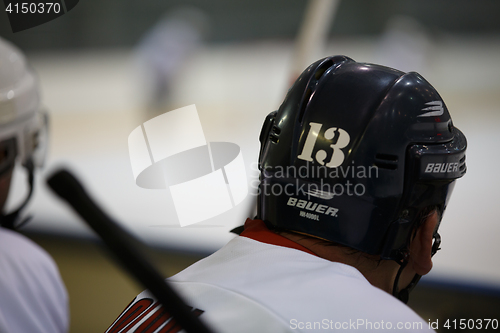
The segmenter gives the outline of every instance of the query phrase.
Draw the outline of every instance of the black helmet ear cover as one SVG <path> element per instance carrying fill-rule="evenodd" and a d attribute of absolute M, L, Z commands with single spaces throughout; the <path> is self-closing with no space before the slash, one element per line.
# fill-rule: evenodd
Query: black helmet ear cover
<path fill-rule="evenodd" d="M 273 111 L 267 115 L 262 126 L 262 127 L 259 138 L 260 145 L 259 162 L 259 166 L 262 158 L 263 151 L 268 140 L 278 140 L 275 134 L 272 138 L 270 135 L 271 130 L 274 124 L 274 122 L 276 115 L 278 111 Z"/>
<path fill-rule="evenodd" d="M 266 145 L 269 140 L 274 140 L 277 142 L 280 138 L 276 138 L 276 133 L 271 134 L 271 129 L 273 128 L 276 115 L 278 111 L 273 111 L 267 115 L 265 119 L 259 136 L 260 146 L 260 150 L 258 160 L 259 166 L 259 170 L 262 162 L 263 155 Z M 257 214 L 256 218 L 262 219 L 261 209 L 261 205 L 260 200 L 257 200 Z M 272 135 L 272 139 L 271 138 Z"/>
<path fill-rule="evenodd" d="M 453 128 L 453 140 L 448 142 L 436 144 L 418 144 L 412 145 L 407 149 L 404 190 L 398 210 L 397 219 L 390 225 L 384 248 L 381 255 L 382 259 L 401 259 L 401 251 L 406 251 L 410 240 L 411 233 L 422 209 L 428 209 L 428 207 L 437 207 L 440 222 L 454 188 L 457 179 L 463 176 L 466 172 L 465 154 L 467 145 L 466 138 L 460 130 Z"/>

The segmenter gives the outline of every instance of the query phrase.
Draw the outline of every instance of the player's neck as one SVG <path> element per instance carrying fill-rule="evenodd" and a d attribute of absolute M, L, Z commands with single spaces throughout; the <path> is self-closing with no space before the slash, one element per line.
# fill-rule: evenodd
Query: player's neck
<path fill-rule="evenodd" d="M 369 255 L 362 252 L 351 249 L 347 247 L 339 246 L 315 238 L 293 233 L 283 232 L 279 234 L 305 247 L 320 257 L 330 261 L 342 263 L 353 267 L 360 271 L 367 280 L 373 285 L 389 293 L 392 293 L 392 285 L 398 270 L 399 265 L 393 261 L 385 260 L 381 260 L 376 256 Z"/>

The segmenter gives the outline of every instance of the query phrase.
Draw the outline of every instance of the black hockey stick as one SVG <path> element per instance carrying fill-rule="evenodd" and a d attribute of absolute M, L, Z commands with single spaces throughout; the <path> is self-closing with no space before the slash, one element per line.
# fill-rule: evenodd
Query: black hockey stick
<path fill-rule="evenodd" d="M 138 243 L 134 237 L 104 213 L 90 197 L 81 184 L 71 173 L 65 170 L 60 170 L 48 178 L 47 182 L 51 189 L 71 206 L 80 216 L 100 237 L 119 263 L 146 288 L 150 291 L 186 332 L 191 333 L 212 333 L 196 316 L 191 313 L 191 309 L 184 302 L 172 289 L 152 264 L 148 262 L 134 243 Z"/>

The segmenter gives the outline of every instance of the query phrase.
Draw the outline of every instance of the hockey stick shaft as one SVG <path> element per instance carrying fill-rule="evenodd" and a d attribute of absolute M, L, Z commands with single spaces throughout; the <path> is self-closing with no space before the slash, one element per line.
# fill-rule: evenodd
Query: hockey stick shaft
<path fill-rule="evenodd" d="M 47 181 L 48 185 L 55 193 L 69 204 L 76 212 L 100 237 L 116 259 L 128 273 L 136 278 L 143 286 L 149 290 L 173 317 L 180 326 L 189 333 L 212 333 L 197 317 L 192 314 L 190 309 L 165 280 L 155 268 L 129 240 L 136 240 L 131 234 L 105 214 L 103 210 L 92 200 L 78 180 L 69 172 L 64 169 L 53 174 Z"/>
<path fill-rule="evenodd" d="M 295 81 L 302 71 L 310 64 L 315 61 L 318 54 L 322 53 L 324 47 L 328 36 L 328 31 L 334 20 L 340 1 L 341 0 L 309 0 L 308 5 L 297 38 L 295 48 L 293 53 L 291 71 L 291 82 Z"/>

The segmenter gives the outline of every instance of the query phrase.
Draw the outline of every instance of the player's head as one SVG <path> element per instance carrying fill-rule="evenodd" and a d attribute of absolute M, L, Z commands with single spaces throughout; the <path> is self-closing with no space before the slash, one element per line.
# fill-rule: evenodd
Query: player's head
<path fill-rule="evenodd" d="M 1 210 L 0 223 L 3 227 L 13 228 L 19 213 L 29 199 L 32 192 L 34 167 L 42 165 L 45 153 L 47 119 L 45 113 L 40 110 L 38 81 L 33 72 L 28 66 L 24 55 L 19 49 L 4 39 L 0 38 L 0 206 Z M 26 171 L 26 177 L 28 181 L 28 188 L 25 198 L 19 206 L 8 214 L 4 214 L 3 210 L 8 193 L 13 170 L 16 166 L 23 167 Z"/>
<path fill-rule="evenodd" d="M 445 104 L 436 90 L 416 72 L 405 73 L 388 67 L 358 62 L 342 55 L 320 59 L 307 68 L 292 86 L 280 108 L 267 117 L 260 136 L 261 148 L 259 160 L 261 173 L 258 214 L 269 226 L 301 233 L 347 246 L 386 259 L 401 261 L 405 258 L 412 233 L 423 214 L 436 207 L 441 217 L 456 180 L 466 172 L 465 161 L 466 138 L 453 124 Z"/>

